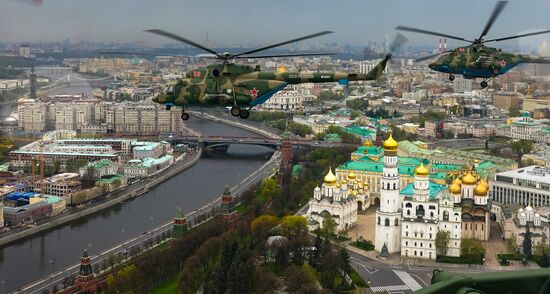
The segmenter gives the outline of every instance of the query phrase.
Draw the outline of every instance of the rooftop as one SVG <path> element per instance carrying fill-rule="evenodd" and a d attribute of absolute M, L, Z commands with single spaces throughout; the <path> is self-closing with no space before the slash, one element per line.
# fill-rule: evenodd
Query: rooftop
<path fill-rule="evenodd" d="M 541 183 L 550 184 L 550 168 L 536 165 L 526 167 L 502 172 L 496 174 L 497 180 L 498 181 L 498 177 L 506 177 L 534 181 Z"/>
<path fill-rule="evenodd" d="M 447 190 L 445 185 L 436 184 L 436 183 L 430 181 L 429 184 L 429 198 L 432 199 L 436 199 L 441 195 L 439 195 L 443 190 L 443 192 Z M 414 194 L 414 183 L 410 183 L 401 190 L 400 195 L 403 196 L 408 197 L 412 197 Z"/>

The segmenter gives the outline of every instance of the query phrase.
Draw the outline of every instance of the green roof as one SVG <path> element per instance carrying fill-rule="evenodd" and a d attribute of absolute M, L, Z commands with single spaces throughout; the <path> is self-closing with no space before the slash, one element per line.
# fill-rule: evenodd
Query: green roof
<path fill-rule="evenodd" d="M 110 184 L 117 180 L 121 180 L 123 177 L 123 175 L 119 174 L 115 175 L 111 175 L 107 178 L 103 178 L 98 181 L 99 183 L 104 184 Z"/>
<path fill-rule="evenodd" d="M 376 129 L 370 129 L 365 127 L 361 127 L 356 125 L 346 127 L 342 129 L 349 133 L 357 135 L 363 137 L 368 137 L 374 139 L 376 138 Z"/>
<path fill-rule="evenodd" d="M 184 219 L 185 217 L 185 215 L 181 209 L 179 209 L 176 214 L 175 218 L 178 219 Z"/>
<path fill-rule="evenodd" d="M 338 134 L 334 134 L 330 133 L 332 134 L 326 134 L 325 139 L 327 141 L 336 141 L 340 142 L 341 140 L 340 136 Z"/>
<path fill-rule="evenodd" d="M 371 155 L 371 156 L 376 155 L 381 155 L 383 152 L 383 148 L 376 146 L 369 146 L 371 147 L 364 146 L 360 146 L 354 153 L 354 154 Z"/>
<path fill-rule="evenodd" d="M 93 166 L 96 169 L 100 169 L 110 165 L 113 163 L 111 160 L 107 159 L 102 159 L 94 162 L 90 162 L 89 165 L 89 166 Z"/>
<path fill-rule="evenodd" d="M 135 151 L 151 151 L 158 147 L 159 143 L 149 142 L 148 143 L 148 144 L 140 146 L 135 147 L 134 150 Z"/>
<path fill-rule="evenodd" d="M 56 203 L 62 201 L 62 198 L 61 198 L 57 196 L 47 195 L 43 195 L 42 198 L 44 198 L 47 202 L 48 203 Z"/>
<path fill-rule="evenodd" d="M 421 153 L 423 155 L 430 155 L 434 152 L 433 151 L 423 148 L 422 148 L 415 144 L 407 140 L 405 140 L 399 142 L 399 148 L 404 149 L 410 152 L 417 154 Z"/>
<path fill-rule="evenodd" d="M 297 164 L 293 166 L 291 174 L 292 174 L 292 177 L 299 177 L 301 174 L 303 170 L 303 166 L 299 164 Z"/>
<path fill-rule="evenodd" d="M 438 194 L 446 189 L 445 185 L 436 184 L 436 183 L 430 181 L 429 184 L 429 198 L 432 199 L 437 199 Z M 402 195 L 406 197 L 412 197 L 414 194 L 414 183 L 411 183 L 401 190 L 400 195 Z"/>

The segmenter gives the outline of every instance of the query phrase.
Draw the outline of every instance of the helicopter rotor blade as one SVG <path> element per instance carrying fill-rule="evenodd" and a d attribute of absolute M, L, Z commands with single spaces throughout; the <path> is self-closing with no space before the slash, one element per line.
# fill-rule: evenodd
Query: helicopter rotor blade
<path fill-rule="evenodd" d="M 144 31 L 152 33 L 159 35 L 170 38 L 189 45 L 203 50 L 207 52 L 211 53 L 215 55 L 220 59 L 224 59 L 224 57 L 217 52 L 211 49 L 201 45 L 195 42 L 175 34 L 159 29 L 149 29 Z"/>
<path fill-rule="evenodd" d="M 413 61 L 417 62 L 420 62 L 428 60 L 439 57 L 439 56 L 447 54 L 452 52 L 452 49 L 451 51 L 441 52 L 443 53 L 434 54 L 423 57 L 418 58 Z"/>
<path fill-rule="evenodd" d="M 280 57 L 282 58 L 287 57 L 291 57 L 312 56 L 328 56 L 336 54 L 336 52 L 330 52 L 326 53 L 307 53 L 287 54 L 279 54 L 267 55 L 239 56 L 234 57 L 234 58 L 239 59 L 244 59 L 251 58 L 249 59 L 260 58 L 268 58 Z"/>
<path fill-rule="evenodd" d="M 248 51 L 233 55 L 233 58 L 244 55 L 248 55 L 254 53 L 281 46 L 300 41 L 317 37 L 333 33 L 332 31 L 324 31 L 301 37 L 286 41 L 274 44 L 259 48 Z"/>
<path fill-rule="evenodd" d="M 400 33 L 396 33 L 391 43 L 390 44 L 390 52 L 388 53 L 395 53 L 400 49 L 408 42 L 408 40 L 404 35 Z"/>
<path fill-rule="evenodd" d="M 483 42 L 485 42 L 502 41 L 512 39 L 524 37 L 541 34 L 550 33 L 550 30 L 546 30 L 542 31 L 523 34 L 506 37 L 491 39 Z"/>
<path fill-rule="evenodd" d="M 413 32 L 424 34 L 432 35 L 449 38 L 450 39 L 460 40 L 461 41 L 472 42 L 472 41 L 459 37 L 446 34 L 439 33 L 437 32 L 420 29 L 411 27 L 403 26 L 400 25 L 395 28 L 397 30 Z"/>
<path fill-rule="evenodd" d="M 488 32 L 491 28 L 496 19 L 497 19 L 508 2 L 509 1 L 498 1 L 487 23 L 478 40 L 480 40 L 481 41 L 483 37 L 487 35 Z"/>

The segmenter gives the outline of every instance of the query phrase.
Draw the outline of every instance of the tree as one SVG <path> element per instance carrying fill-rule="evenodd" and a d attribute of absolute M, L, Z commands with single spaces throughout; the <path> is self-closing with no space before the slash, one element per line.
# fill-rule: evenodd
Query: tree
<path fill-rule="evenodd" d="M 290 293 L 302 293 L 303 289 L 313 288 L 315 282 L 305 270 L 299 267 L 295 266 L 291 266 L 285 271 L 285 275 L 287 282 L 287 291 Z"/>
<path fill-rule="evenodd" d="M 512 106 L 509 106 L 511 107 L 507 110 L 509 111 L 509 116 L 512 117 L 517 117 L 521 114 L 520 113 L 519 109 Z"/>
<path fill-rule="evenodd" d="M 513 141 L 511 145 L 512 151 L 520 156 L 530 153 L 533 149 L 533 141 L 529 140 L 524 140 L 523 139 L 519 140 Z"/>
<path fill-rule="evenodd" d="M 95 175 L 95 171 L 94 167 L 90 166 L 89 166 L 84 173 L 81 179 L 81 182 L 82 188 L 86 189 L 91 188 L 95 186 L 95 180 L 96 182 Z"/>
<path fill-rule="evenodd" d="M 543 250 L 540 262 L 540 266 L 544 268 L 546 268 L 550 266 L 550 262 L 547 253 L 544 251 Z"/>
<path fill-rule="evenodd" d="M 461 240 L 461 256 L 476 255 L 485 255 L 485 249 L 482 244 L 480 240 L 473 239 L 469 238 Z"/>
<path fill-rule="evenodd" d="M 289 238 L 298 238 L 302 236 L 307 233 L 307 220 L 302 216 L 296 216 L 293 215 L 289 216 L 285 216 L 281 221 L 281 226 L 285 234 Z"/>
<path fill-rule="evenodd" d="M 523 254 L 527 256 L 529 259 L 532 255 L 532 238 L 531 233 L 529 229 L 529 227 L 527 227 L 527 229 L 524 235 L 522 250 L 523 248 Z"/>
<path fill-rule="evenodd" d="M 322 227 L 323 233 L 327 236 L 331 235 L 335 233 L 337 224 L 336 223 L 333 219 L 330 213 L 324 213 L 323 216 Z"/>
<path fill-rule="evenodd" d="M 346 249 L 342 248 L 339 251 L 340 264 L 340 268 L 347 273 L 349 273 L 353 270 L 352 269 L 349 263 L 349 255 Z"/>
<path fill-rule="evenodd" d="M 447 252 L 450 236 L 450 231 L 444 230 L 439 230 L 436 235 L 435 246 L 436 246 L 437 254 L 441 256 L 445 256 Z"/>
<path fill-rule="evenodd" d="M 263 215 L 253 220 L 250 226 L 250 230 L 253 238 L 257 241 L 260 242 L 266 239 L 270 230 L 278 224 L 278 220 L 277 217 L 270 215 Z"/>
<path fill-rule="evenodd" d="M 517 252 L 517 238 L 515 234 L 512 234 L 506 241 L 507 250 L 510 252 Z"/>

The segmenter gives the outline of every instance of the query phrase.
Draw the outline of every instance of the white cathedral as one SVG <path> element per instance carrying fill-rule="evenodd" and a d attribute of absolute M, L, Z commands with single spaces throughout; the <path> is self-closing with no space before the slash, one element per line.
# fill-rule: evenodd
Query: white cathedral
<path fill-rule="evenodd" d="M 364 199 L 363 187 L 359 188 L 359 184 L 355 183 L 355 178 L 348 177 L 348 181 L 343 183 L 338 183 L 336 177 L 330 168 L 320 189 L 318 186 L 314 190 L 314 197 L 310 199 L 306 216 L 308 220 L 308 226 L 309 230 L 313 230 L 323 228 L 324 224 L 324 220 L 327 215 L 330 215 L 336 224 L 336 230 L 339 232 L 347 230 L 357 224 L 357 212 L 358 208 L 357 203 L 358 198 Z"/>

